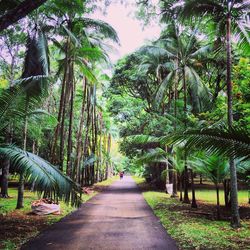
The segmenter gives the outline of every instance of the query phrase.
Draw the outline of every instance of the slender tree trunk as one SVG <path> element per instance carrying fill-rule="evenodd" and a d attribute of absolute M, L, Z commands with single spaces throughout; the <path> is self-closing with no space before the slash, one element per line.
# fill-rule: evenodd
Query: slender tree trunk
<path fill-rule="evenodd" d="M 170 182 L 169 177 L 169 162 L 167 157 L 166 162 L 166 168 L 165 166 L 166 174 L 166 191 L 165 191 L 167 195 L 168 193 L 167 186 Z M 168 147 L 166 147 L 165 151 L 168 152 Z"/>
<path fill-rule="evenodd" d="M 72 141 L 73 117 L 74 111 L 73 113 L 74 107 L 74 102 L 75 88 L 75 84 L 73 72 L 74 68 L 73 66 L 73 62 L 71 62 L 70 68 L 71 74 L 70 72 L 71 85 L 71 90 L 70 105 L 69 122 L 68 133 L 68 137 L 67 154 L 67 175 L 71 177 L 72 177 Z"/>
<path fill-rule="evenodd" d="M 24 204 L 23 206 L 24 187 L 24 172 L 20 173 L 19 178 L 18 191 L 17 204 L 16 209 L 20 209 L 23 208 Z M 29 102 L 29 98 L 27 95 L 26 99 L 25 116 L 24 121 L 24 125 L 23 142 L 23 150 L 26 151 L 27 147 L 27 138 L 28 120 L 27 113 Z"/>
<path fill-rule="evenodd" d="M 224 191 L 224 195 L 225 205 L 228 209 L 230 207 L 230 203 L 229 199 L 230 193 L 230 181 L 229 179 L 225 179 L 223 183 Z"/>
<path fill-rule="evenodd" d="M 55 163 L 55 158 L 57 142 L 58 137 L 61 125 L 62 113 L 63 113 L 65 98 L 66 78 L 67 80 L 67 67 L 64 72 L 64 74 L 61 91 L 60 101 L 58 115 L 58 123 L 55 130 L 53 144 L 52 142 L 51 157 L 51 162 L 54 163 Z M 68 43 L 67 41 L 66 50 L 66 60 L 67 62 L 68 54 Z"/>
<path fill-rule="evenodd" d="M 220 206 L 219 191 L 219 187 L 216 183 L 216 189 L 217 203 L 217 208 L 216 206 L 217 210 L 217 219 L 220 220 Z"/>
<path fill-rule="evenodd" d="M 183 187 L 183 174 L 180 174 L 180 201 L 183 201 L 183 195 L 182 191 Z"/>
<path fill-rule="evenodd" d="M 174 118 L 175 116 L 174 125 L 174 130 L 175 132 L 177 128 L 176 124 L 177 116 L 177 102 L 178 96 L 177 98 L 178 93 L 176 92 L 178 92 L 177 85 L 177 81 L 174 81 Z"/>
<path fill-rule="evenodd" d="M 189 204 L 190 202 L 188 194 L 188 185 L 189 181 L 188 176 L 187 159 L 187 155 L 186 150 L 185 148 L 184 157 L 184 165 L 185 163 L 184 170 L 184 194 L 183 203 L 187 203 Z M 184 101 L 184 125 L 186 131 L 187 125 L 187 88 L 185 74 L 185 67 L 183 67 L 183 83 Z"/>
<path fill-rule="evenodd" d="M 174 125 L 174 131 L 176 132 L 177 127 L 176 127 L 177 111 L 177 91 L 178 93 L 177 84 L 177 80 L 175 80 L 174 83 L 174 118 L 175 116 Z M 173 166 L 173 193 L 171 197 L 178 197 L 177 188 L 177 173 L 176 168 L 175 170 Z"/>
<path fill-rule="evenodd" d="M 10 160 L 6 158 L 4 158 L 2 162 L 2 171 L 1 188 L 1 193 L 0 197 L 3 198 L 9 198 L 8 191 L 8 181 L 10 165 Z M 9 144 L 13 143 L 12 142 L 12 129 L 10 124 L 8 127 L 7 133 L 5 137 L 5 142 Z"/>
<path fill-rule="evenodd" d="M 9 198 L 8 191 L 8 179 L 9 173 L 10 161 L 6 158 L 1 161 L 2 169 L 1 186 L 1 192 L 0 197 L 3 198 Z"/>
<path fill-rule="evenodd" d="M 107 145 L 107 154 L 110 159 L 111 142 L 111 135 L 109 132 L 108 136 Z M 107 179 L 110 175 L 110 166 L 108 161 L 106 161 L 106 174 L 105 178 Z"/>
<path fill-rule="evenodd" d="M 191 175 L 191 179 L 192 191 L 192 198 L 191 207 L 193 208 L 197 208 L 198 207 L 196 201 L 195 193 L 194 180 L 194 176 L 192 168 L 190 171 Z"/>
<path fill-rule="evenodd" d="M 97 182 L 99 181 L 100 173 L 101 171 L 101 180 L 102 178 L 102 173 L 103 165 L 102 167 L 103 162 L 102 155 L 102 140 L 103 140 L 102 136 L 103 124 L 102 118 L 102 114 L 100 111 L 99 119 L 100 123 L 99 124 L 100 127 L 99 132 L 100 133 L 99 140 L 99 155 L 98 166 L 100 167 L 97 167 Z M 105 176 L 106 178 L 106 173 Z M 105 145 L 104 146 L 105 148 Z"/>
<path fill-rule="evenodd" d="M 84 123 L 84 115 L 86 98 L 87 88 L 87 80 L 84 76 L 83 81 L 83 95 L 81 111 L 79 125 L 79 129 L 77 134 L 77 138 L 76 157 L 75 165 L 74 169 L 76 173 L 76 180 L 79 184 L 80 182 L 80 164 L 82 156 L 82 135 Z"/>
<path fill-rule="evenodd" d="M 93 139 L 92 137 L 93 143 L 92 147 L 93 149 L 93 154 L 97 156 L 98 154 L 98 122 L 96 108 L 96 88 L 94 85 L 94 91 L 93 89 L 95 101 L 94 100 L 93 114 L 92 127 L 93 133 L 92 132 Z M 92 185 L 98 180 L 95 177 L 95 172 L 99 172 L 99 167 L 98 162 L 97 160 L 97 164 L 93 164 L 93 170 L 92 168 L 93 174 L 93 176 Z M 96 170 L 95 168 L 96 165 Z"/>
<path fill-rule="evenodd" d="M 88 88 L 87 91 L 87 111 L 86 109 L 87 114 L 86 129 L 85 131 L 84 144 L 83 148 L 84 152 L 84 159 L 86 159 L 89 155 L 88 149 L 89 145 L 89 131 L 91 116 L 90 118 L 91 106 L 91 97 L 90 88 Z M 89 186 L 89 174 L 88 167 L 86 166 L 84 166 L 83 171 L 84 172 L 83 174 L 85 179 L 86 180 L 82 179 L 82 185 L 84 184 L 88 184 Z"/>
<path fill-rule="evenodd" d="M 172 198 L 177 197 L 178 197 L 177 188 L 177 171 L 176 173 L 175 169 L 173 169 L 173 192 L 171 196 Z"/>
<path fill-rule="evenodd" d="M 227 44 L 227 85 L 228 107 L 228 122 L 229 130 L 232 125 L 233 121 L 233 103 L 232 92 L 231 71 L 232 60 L 231 57 L 231 15 L 229 11 L 227 18 L 227 32 L 226 36 Z M 237 175 L 235 163 L 233 158 L 230 158 L 229 162 L 230 166 L 231 191 L 231 226 L 235 228 L 241 227 L 240 226 L 240 220 L 238 202 L 238 194 L 237 179 Z M 228 1 L 228 6 L 229 4 L 229 0 Z"/>
<path fill-rule="evenodd" d="M 33 140 L 32 149 L 32 153 L 35 154 L 36 154 L 36 142 L 37 141 Z M 35 185 L 35 181 L 33 181 L 30 189 L 31 192 L 34 192 Z"/>
<path fill-rule="evenodd" d="M 64 161 L 64 154 L 65 136 L 65 125 L 64 127 L 65 121 L 66 111 L 66 107 L 69 102 L 70 92 L 71 94 L 71 88 L 70 84 L 72 83 L 70 80 L 70 73 L 71 75 L 70 68 L 70 64 L 71 64 L 70 60 L 68 60 L 65 67 L 66 75 L 66 80 L 65 78 L 66 83 L 64 95 L 63 100 L 65 101 L 63 101 L 61 122 L 60 129 L 60 138 L 59 157 L 59 166 L 61 171 L 63 171 Z"/>
<path fill-rule="evenodd" d="M 170 86 L 168 93 L 168 112 L 170 112 L 171 107 L 172 95 L 171 91 L 171 87 Z M 165 111 L 163 108 L 163 115 Z M 165 107 L 164 105 L 163 107 Z"/>

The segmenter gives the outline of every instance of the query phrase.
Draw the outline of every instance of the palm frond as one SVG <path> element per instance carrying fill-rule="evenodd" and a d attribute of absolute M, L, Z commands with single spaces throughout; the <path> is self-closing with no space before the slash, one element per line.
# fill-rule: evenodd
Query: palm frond
<path fill-rule="evenodd" d="M 229 165 L 227 160 L 218 155 L 205 155 L 204 158 L 196 158 L 196 159 L 193 163 L 196 172 L 202 174 L 208 178 L 215 184 L 217 184 L 222 183 L 225 178 L 228 177 L 229 173 Z"/>
<path fill-rule="evenodd" d="M 65 34 L 69 37 L 71 41 L 75 46 L 76 47 L 80 47 L 81 43 L 80 42 L 73 32 L 72 32 L 64 25 L 61 26 Z"/>
<path fill-rule="evenodd" d="M 144 153 L 143 156 L 139 157 L 136 161 L 137 164 L 151 163 L 154 162 L 166 162 L 166 160 L 167 152 L 160 148 L 157 148 L 153 149 L 149 149 L 148 152 Z"/>
<path fill-rule="evenodd" d="M 211 0 L 187 0 L 184 5 L 180 13 L 181 17 L 185 18 L 189 18 L 193 16 L 200 16 L 204 15 L 208 13 L 216 15 L 217 13 L 218 17 L 224 10 L 223 6 L 217 1 Z"/>
<path fill-rule="evenodd" d="M 218 128 L 214 129 L 190 130 L 181 133 L 177 133 L 170 136 L 163 137 L 160 139 L 161 143 L 166 144 L 170 144 L 183 143 L 184 141 L 187 151 L 192 151 L 190 150 L 196 148 L 194 149 L 205 150 L 212 154 L 216 154 L 224 156 L 238 158 L 242 157 L 246 159 L 250 159 L 250 136 L 248 132 L 243 129 L 235 128 L 225 129 Z"/>
<path fill-rule="evenodd" d="M 162 99 L 163 99 L 164 95 L 168 89 L 168 88 L 172 86 L 173 82 L 173 79 L 175 75 L 175 71 L 171 71 L 164 79 L 161 83 L 157 91 L 155 98 L 157 102 L 157 103 L 161 103 Z"/>
<path fill-rule="evenodd" d="M 9 159 L 11 163 L 11 167 L 13 171 L 24 174 L 27 182 L 35 184 L 34 189 L 40 193 L 44 192 L 47 193 L 52 194 L 56 197 L 63 200 L 67 203 L 78 206 L 81 204 L 80 191 L 80 187 L 68 177 L 64 175 L 61 171 L 51 164 L 40 157 L 36 155 L 26 151 L 24 151 L 17 147 L 13 145 L 0 145 L 0 154 L 3 155 Z"/>
<path fill-rule="evenodd" d="M 92 154 L 86 158 L 83 163 L 83 168 L 85 168 L 85 167 L 93 165 L 97 160 L 97 157 L 93 154 Z"/>
<path fill-rule="evenodd" d="M 83 23 L 85 28 L 93 29 L 95 32 L 99 32 L 100 34 L 104 36 L 104 38 L 110 39 L 118 43 L 119 43 L 119 39 L 117 34 L 114 28 L 107 23 L 101 20 L 94 19 L 88 18 L 80 18 L 82 19 L 77 19 L 77 22 L 81 22 Z"/>
<path fill-rule="evenodd" d="M 22 76 L 23 81 L 19 82 L 26 90 L 26 94 L 30 97 L 39 96 L 43 91 L 47 89 L 48 85 L 47 78 L 49 70 L 48 55 L 47 45 L 45 37 L 39 41 L 37 39 L 35 35 L 33 38 L 28 37 L 26 55 L 25 54 L 24 70 Z"/>
<path fill-rule="evenodd" d="M 50 63 L 49 60 L 49 50 L 47 38 L 44 33 L 45 32 L 40 31 L 38 36 L 37 45 L 39 52 L 40 58 L 39 62 L 40 61 L 43 67 L 43 74 L 46 76 L 50 75 L 49 74 Z"/>
<path fill-rule="evenodd" d="M 237 23 L 236 29 L 235 31 L 236 37 L 240 37 L 239 38 L 238 46 L 242 49 L 246 56 L 250 54 L 250 18 L 249 16 L 243 16 Z"/>

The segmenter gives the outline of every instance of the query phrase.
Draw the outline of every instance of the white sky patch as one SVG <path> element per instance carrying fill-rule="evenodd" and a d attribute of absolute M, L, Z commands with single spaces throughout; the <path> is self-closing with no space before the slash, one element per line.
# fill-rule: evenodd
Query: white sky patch
<path fill-rule="evenodd" d="M 149 26 L 143 28 L 142 23 L 134 17 L 134 13 L 136 10 L 136 6 L 130 1 L 127 2 L 130 3 L 125 5 L 118 3 L 113 3 L 108 7 L 105 15 L 99 11 L 97 11 L 90 16 L 93 18 L 102 20 L 108 23 L 117 31 L 120 41 L 121 46 L 115 46 L 117 51 L 109 54 L 112 62 L 114 62 L 125 55 L 130 53 L 134 51 L 138 48 L 142 46 L 146 41 L 156 39 L 160 34 L 161 29 L 158 24 Z"/>

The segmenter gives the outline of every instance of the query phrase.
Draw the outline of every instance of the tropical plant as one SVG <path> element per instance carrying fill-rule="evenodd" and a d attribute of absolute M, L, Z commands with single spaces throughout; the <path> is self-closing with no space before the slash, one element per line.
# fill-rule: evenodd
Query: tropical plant
<path fill-rule="evenodd" d="M 227 65 L 227 86 L 228 108 L 228 125 L 230 128 L 233 124 L 233 105 L 232 88 L 231 73 L 232 63 L 231 40 L 231 31 L 232 27 L 237 30 L 246 49 L 249 53 L 249 38 L 247 30 L 249 26 L 245 25 L 250 8 L 250 2 L 241 0 L 233 1 L 230 0 L 226 1 L 222 0 L 216 1 L 203 1 L 185 0 L 183 10 L 182 8 L 181 15 L 184 17 L 189 18 L 194 15 L 199 16 L 205 14 L 210 16 L 216 25 L 218 29 L 217 30 L 223 34 L 225 34 L 226 43 Z M 231 213 L 232 211 L 231 225 L 234 227 L 240 227 L 240 222 L 237 193 L 237 177 L 235 164 L 233 160 L 234 159 L 230 159 L 231 187 Z"/>
<path fill-rule="evenodd" d="M 250 158 L 250 139 L 248 131 L 242 128 L 234 127 L 229 128 L 231 129 L 223 128 L 218 128 L 214 129 L 210 128 L 198 130 L 189 130 L 182 132 L 177 133 L 170 136 L 165 136 L 160 139 L 161 143 L 165 144 L 180 143 L 185 142 L 186 148 L 189 152 L 195 148 L 197 148 L 200 150 L 205 150 L 212 154 L 222 155 L 227 157 L 240 158 L 247 160 Z"/>
<path fill-rule="evenodd" d="M 224 179 L 228 176 L 228 172 L 229 168 L 228 162 L 226 159 L 222 159 L 221 156 L 215 155 L 207 155 L 203 158 L 196 158 L 194 163 L 195 169 L 195 171 L 205 176 L 211 180 L 214 184 L 216 189 L 217 209 L 217 219 L 221 219 L 220 208 L 219 185 L 218 184 L 223 183 Z"/>
<path fill-rule="evenodd" d="M 80 189 L 73 181 L 62 173 L 55 167 L 38 156 L 23 150 L 13 145 L 7 144 L 1 144 L 0 151 L 1 156 L 9 159 L 11 170 L 21 175 L 30 183 L 35 183 L 35 190 L 41 193 L 44 192 L 48 195 L 49 194 L 62 199 L 75 205 L 80 205 L 81 201 L 80 196 Z M 2 91 L 0 98 L 1 107 L 0 112 L 0 122 L 1 124 L 0 133 L 4 134 L 9 123 L 13 119 L 22 118 L 27 116 L 26 102 L 23 98 L 25 91 L 17 87 L 12 87 L 12 88 Z M 31 104 L 34 99 L 30 98 L 30 104 Z M 29 111 L 31 107 L 29 104 Z M 36 105 L 36 98 L 35 103 Z"/>
<path fill-rule="evenodd" d="M 75 205 L 80 206 L 81 202 L 81 195 L 80 197 L 81 190 L 79 186 L 68 177 L 66 176 L 59 170 L 48 162 L 36 155 L 26 151 L 22 150 L 17 147 L 13 145 L 0 145 L 0 155 L 7 157 L 10 161 L 12 171 L 24 175 L 24 180 L 33 185 L 34 190 L 46 196 L 54 197 L 54 199 L 61 199 L 68 203 Z"/>

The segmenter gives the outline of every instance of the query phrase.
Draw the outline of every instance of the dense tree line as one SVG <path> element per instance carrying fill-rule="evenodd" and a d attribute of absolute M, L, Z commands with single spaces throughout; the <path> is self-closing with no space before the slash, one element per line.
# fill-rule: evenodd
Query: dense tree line
<path fill-rule="evenodd" d="M 218 188 L 218 183 L 224 182 L 226 206 L 230 206 L 232 214 L 232 226 L 238 227 L 240 223 L 237 195 L 237 171 L 249 175 L 249 167 L 241 168 L 239 158 L 246 163 L 249 157 L 249 127 L 247 106 L 250 101 L 243 90 L 249 89 L 248 73 L 250 48 L 249 43 L 249 1 L 165 1 L 161 0 L 157 6 L 149 1 L 138 1 L 139 9 L 138 14 L 145 22 L 156 21 L 155 17 L 159 12 L 162 25 L 162 31 L 160 37 L 120 60 L 117 64 L 108 94 L 110 98 L 110 105 L 109 109 L 115 117 L 117 123 L 120 127 L 122 139 L 121 150 L 132 159 L 132 164 L 146 166 L 144 174 L 159 186 L 164 186 L 167 181 L 173 183 L 173 197 L 177 196 L 177 186 L 181 193 L 181 200 L 186 203 L 190 203 L 188 192 L 189 185 L 192 190 L 192 207 L 197 207 L 193 182 L 194 174 L 200 174 L 208 176 Z M 223 160 L 218 164 L 220 156 Z M 162 176 L 168 180 L 163 181 Z M 204 155 L 204 149 L 208 155 Z M 217 189 L 217 198 L 219 194 Z"/>
<path fill-rule="evenodd" d="M 1 2 L 1 15 L 0 19 L 1 33 L 1 51 L 0 68 L 1 88 L 0 96 L 1 108 L 1 119 L 3 123 L 1 127 L 1 167 L 2 171 L 1 186 L 1 197 L 8 197 L 8 179 L 9 173 L 19 175 L 19 182 L 17 208 L 23 207 L 23 201 L 24 183 L 29 182 L 32 189 L 42 192 L 44 196 L 56 199 L 61 198 L 73 204 L 80 204 L 81 187 L 91 185 L 112 175 L 113 166 L 110 154 L 112 139 L 111 123 L 105 108 L 105 99 L 100 97 L 103 88 L 107 83 L 108 77 L 103 71 L 111 66 L 106 50 L 111 43 L 118 43 L 118 38 L 115 30 L 108 23 L 88 17 L 97 7 L 96 3 L 91 1 L 59 1 L 17 1 Z"/>

